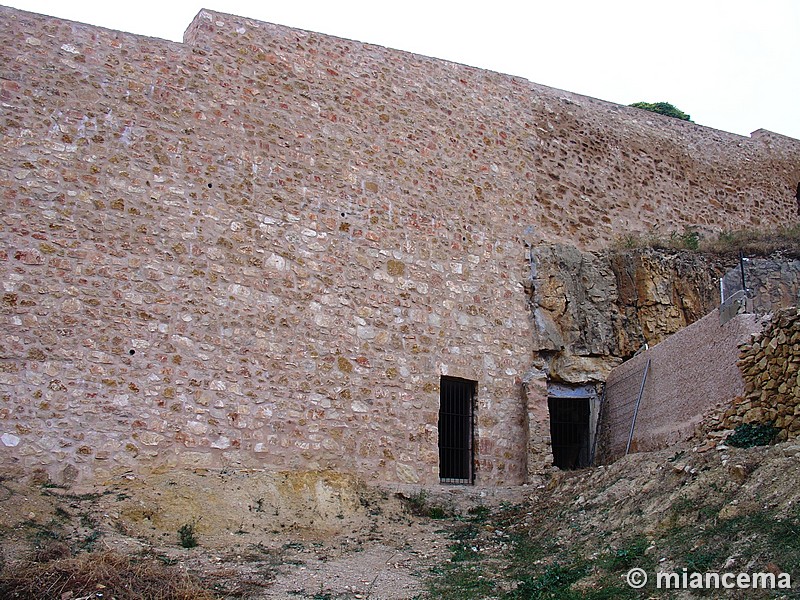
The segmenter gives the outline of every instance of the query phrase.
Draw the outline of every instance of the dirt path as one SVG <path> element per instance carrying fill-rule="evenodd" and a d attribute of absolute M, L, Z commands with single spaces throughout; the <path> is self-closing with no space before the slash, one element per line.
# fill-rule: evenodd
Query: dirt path
<path fill-rule="evenodd" d="M 45 483 L 26 483 L 7 477 L 0 485 L 0 531 L 4 564 L 30 559 L 43 560 L 58 559 L 84 552 L 111 551 L 124 556 L 148 557 L 198 577 L 203 586 L 223 598 L 329 599 L 362 598 L 396 600 L 422 597 L 431 569 L 449 557 L 443 521 L 413 515 L 421 497 L 367 487 L 354 479 L 328 473 L 294 473 L 290 474 L 183 472 L 150 474 L 146 477 L 122 477 L 90 489 L 65 489 Z M 456 498 L 442 500 L 448 504 L 481 502 L 480 498 L 456 494 Z"/>

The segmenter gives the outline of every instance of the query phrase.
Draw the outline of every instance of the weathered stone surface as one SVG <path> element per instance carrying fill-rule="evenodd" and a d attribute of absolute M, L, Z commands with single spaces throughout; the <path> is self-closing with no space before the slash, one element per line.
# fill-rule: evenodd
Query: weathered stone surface
<path fill-rule="evenodd" d="M 553 463 L 552 449 L 549 426 L 547 376 L 545 372 L 534 369 L 527 373 L 523 380 L 523 395 L 527 412 L 526 419 L 528 427 L 527 455 L 528 482 L 535 482 L 537 477 L 552 467 Z"/>
<path fill-rule="evenodd" d="M 776 311 L 762 332 L 749 344 L 742 345 L 738 364 L 743 376 L 750 401 L 734 403 L 720 414 L 711 417 L 705 425 L 705 430 L 732 429 L 743 423 L 765 424 L 770 423 L 781 430 L 781 440 L 794 439 L 800 435 L 800 381 L 796 360 L 800 359 L 800 350 L 786 343 L 800 333 L 800 310 L 796 306 Z"/>
<path fill-rule="evenodd" d="M 532 361 L 525 240 L 571 243 L 583 249 L 605 247 L 618 233 L 695 225 L 716 231 L 757 221 L 765 227 L 794 219 L 794 190 L 800 177 L 800 143 L 777 136 L 736 136 L 536 85 L 518 78 L 317 34 L 202 10 L 178 44 L 0 8 L 0 39 L 4 70 L 0 85 L 0 224 L 0 419 L 11 444 L 0 447 L 3 461 L 79 479 L 101 467 L 105 473 L 184 466 L 338 470 L 383 482 L 414 478 L 404 467 L 412 464 L 421 484 L 437 483 L 439 380 L 445 374 L 477 381 L 477 484 L 521 483 L 526 477 L 526 406 L 520 395 L 521 381 Z M 574 356 L 594 362 L 618 342 L 587 320 L 578 326 L 595 332 Z M 553 318 L 554 346 L 576 344 Z M 606 289 L 589 290 L 586 303 L 599 304 Z"/>
<path fill-rule="evenodd" d="M 545 365 L 552 380 L 569 382 L 606 381 L 609 371 L 643 347 L 657 344 L 711 312 L 719 305 L 719 278 L 736 259 L 709 254 L 649 248 L 595 252 L 582 251 L 573 246 L 559 245 L 541 245 L 531 249 L 531 282 L 529 288 L 534 330 L 534 350 L 540 354 L 540 367 Z M 748 286 L 752 286 L 752 309 L 762 312 L 793 304 L 800 291 L 800 262 L 777 255 L 767 258 L 751 257 L 746 264 Z M 769 353 L 788 352 L 788 336 L 773 341 Z M 757 354 L 758 360 L 766 361 L 765 354 Z"/>
<path fill-rule="evenodd" d="M 644 249 L 625 251 L 586 252 L 567 245 L 541 245 L 531 249 L 531 280 L 530 293 L 534 327 L 534 350 L 544 357 L 543 362 L 553 380 L 577 383 L 605 380 L 610 370 L 645 345 L 654 345 L 712 311 L 719 302 L 717 279 L 724 269 L 719 259 L 695 253 Z"/>

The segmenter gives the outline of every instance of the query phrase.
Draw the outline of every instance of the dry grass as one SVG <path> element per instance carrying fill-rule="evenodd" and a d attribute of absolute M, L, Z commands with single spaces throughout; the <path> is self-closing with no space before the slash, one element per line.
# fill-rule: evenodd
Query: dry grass
<path fill-rule="evenodd" d="M 214 595 L 202 589 L 198 583 L 186 573 L 165 565 L 152 558 L 137 558 L 125 556 L 115 552 L 106 552 L 83 554 L 75 557 L 36 563 L 8 564 L 0 576 L 0 597 L 10 599 L 51 598 L 55 599 L 102 598 L 120 600 L 214 600 Z"/>
<path fill-rule="evenodd" d="M 743 253 L 749 255 L 768 256 L 777 252 L 781 252 L 790 257 L 800 257 L 800 224 L 773 230 L 750 229 L 727 231 L 716 234 L 703 234 L 691 228 L 685 229 L 683 233 L 674 232 L 667 236 L 652 233 L 631 233 L 620 236 L 615 240 L 613 247 L 619 250 L 643 248 L 649 248 L 669 250 L 687 250 L 722 255 Z"/>
<path fill-rule="evenodd" d="M 724 232 L 720 233 L 716 239 L 702 239 L 700 246 L 703 251 L 722 254 L 741 251 L 746 254 L 753 255 L 767 256 L 779 251 L 793 257 L 800 257 L 800 225 L 795 225 L 791 227 L 785 227 L 774 231 L 754 230 L 743 230 Z"/>

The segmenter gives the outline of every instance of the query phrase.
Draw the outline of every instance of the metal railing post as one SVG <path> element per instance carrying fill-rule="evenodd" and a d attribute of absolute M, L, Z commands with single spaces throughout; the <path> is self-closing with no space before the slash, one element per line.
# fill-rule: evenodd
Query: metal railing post
<path fill-rule="evenodd" d="M 648 358 L 645 368 L 639 393 L 635 407 L 626 449 L 625 455 L 628 455 L 632 441 L 635 426 L 641 401 L 643 394 L 646 381 L 650 366 L 650 359 Z"/>

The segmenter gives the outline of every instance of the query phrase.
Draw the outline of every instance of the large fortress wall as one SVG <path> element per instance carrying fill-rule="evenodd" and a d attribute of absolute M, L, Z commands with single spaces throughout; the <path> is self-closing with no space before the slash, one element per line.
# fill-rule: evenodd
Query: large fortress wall
<path fill-rule="evenodd" d="M 186 33 L 187 41 L 208 51 L 216 61 L 236 67 L 208 75 L 226 86 L 216 101 L 222 104 L 233 92 L 244 106 L 262 105 L 274 145 L 356 161 L 376 178 L 382 197 L 400 194 L 404 204 L 429 197 L 438 204 L 452 198 L 486 213 L 486 207 L 512 216 L 516 229 L 503 223 L 508 238 L 533 230 L 532 241 L 557 239 L 588 248 L 603 247 L 616 236 L 632 231 L 677 230 L 690 225 L 717 231 L 742 226 L 780 224 L 799 218 L 795 190 L 800 177 L 800 141 L 761 131 L 751 139 L 530 83 L 523 79 L 378 47 L 203 11 Z M 286 128 L 301 130 L 307 137 L 290 143 Z"/>
<path fill-rule="evenodd" d="M 592 249 L 632 229 L 784 224 L 796 218 L 795 187 L 800 179 L 800 143 L 774 134 L 751 140 L 532 84 L 521 79 L 369 45 L 203 11 L 190 26 L 184 44 L 166 42 L 1 8 L 0 182 L 2 193 L 0 263 L 0 442 L 3 464 L 59 472 L 66 478 L 158 465 L 341 469 L 380 481 L 437 482 L 438 380 L 443 373 L 478 381 L 477 468 L 479 484 L 518 483 L 524 479 L 526 426 L 519 382 L 531 363 L 531 333 L 525 289 L 526 244 L 562 240 Z"/>

